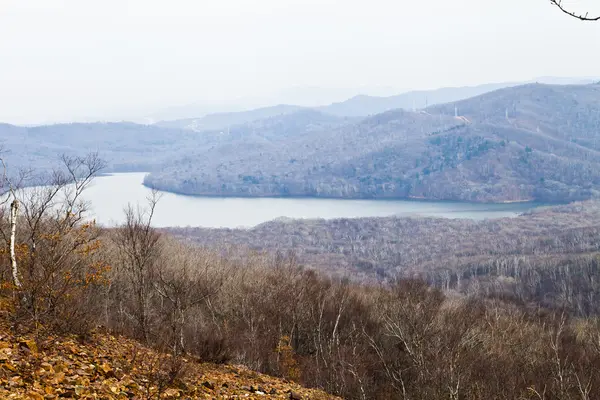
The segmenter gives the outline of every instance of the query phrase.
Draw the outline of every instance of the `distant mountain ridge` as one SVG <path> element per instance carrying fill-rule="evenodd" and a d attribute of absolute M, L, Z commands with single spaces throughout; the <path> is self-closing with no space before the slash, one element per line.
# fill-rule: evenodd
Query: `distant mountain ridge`
<path fill-rule="evenodd" d="M 399 108 L 409 110 L 426 108 L 431 105 L 447 103 L 462 100 L 482 94 L 503 88 L 517 86 L 529 83 L 566 84 L 587 84 L 599 80 L 592 78 L 569 78 L 541 77 L 529 81 L 493 83 L 473 86 L 455 87 L 447 87 L 430 90 L 411 91 L 392 96 L 372 96 L 360 94 L 343 101 L 321 106 L 309 107 L 285 104 L 242 111 L 225 112 L 209 114 L 198 117 L 156 122 L 158 126 L 181 129 L 188 129 L 197 131 L 226 129 L 232 126 L 246 123 L 261 119 L 285 114 L 307 108 L 312 108 L 322 112 L 341 117 L 364 117 Z"/>
<path fill-rule="evenodd" d="M 188 155 L 190 151 L 206 152 L 230 141 L 242 138 L 248 142 L 264 140 L 263 134 L 272 139 L 278 138 L 282 140 L 311 131 L 331 128 L 348 122 L 347 118 L 340 118 L 309 109 L 282 106 L 265 109 L 264 118 L 246 124 L 238 125 L 230 131 L 209 130 L 199 134 L 192 130 L 166 127 L 155 125 L 142 125 L 129 122 L 106 122 L 58 124 L 26 127 L 0 123 L 0 145 L 3 150 L 2 157 L 10 169 L 31 168 L 41 171 L 47 170 L 58 164 L 60 154 L 81 155 L 91 152 L 97 152 L 108 163 L 107 172 L 153 171 L 181 157 Z M 276 116 L 268 117 L 270 110 L 277 110 Z"/>
<path fill-rule="evenodd" d="M 402 108 L 407 110 L 422 109 L 432 105 L 457 101 L 472 97 L 503 88 L 519 85 L 521 83 L 499 83 L 497 84 L 490 84 L 468 87 L 450 87 L 431 90 L 413 91 L 393 96 L 383 97 L 359 95 L 340 103 L 335 103 L 328 106 L 317 108 L 322 111 L 340 116 L 365 116 L 377 114 L 394 109 Z"/>
<path fill-rule="evenodd" d="M 0 141 L 6 151 L 3 156 L 11 169 L 22 167 L 44 170 L 55 164 L 60 154 L 83 154 L 96 150 L 108 163 L 108 171 L 150 171 L 145 184 L 164 190 L 193 195 L 242 196 L 308 196 L 342 198 L 407 198 L 455 200 L 484 202 L 537 200 L 558 202 L 591 198 L 598 195 L 600 186 L 600 85 L 560 85 L 529 84 L 499 89 L 466 99 L 416 110 L 396 109 L 366 117 L 341 117 L 317 109 L 283 105 L 262 109 L 261 118 L 243 122 L 258 115 L 253 111 L 242 115 L 237 123 L 225 129 L 203 130 L 201 134 L 193 130 L 155 125 L 138 125 L 131 123 L 81 123 L 28 127 L 0 124 Z M 230 116 L 220 114 L 213 117 L 214 129 Z"/>
<path fill-rule="evenodd" d="M 209 153 L 192 152 L 147 177 L 146 185 L 183 194 L 235 196 L 313 196 L 347 198 L 417 198 L 487 202 L 506 201 L 566 201 L 590 198 L 598 195 L 600 186 L 600 85 L 555 85 L 529 84 L 501 89 L 464 100 L 430 107 L 420 111 L 393 110 L 358 120 L 346 119 L 289 137 L 282 137 L 280 128 L 253 130 L 254 135 L 248 135 L 249 126 L 241 126 L 233 130 L 229 139 L 212 147 Z M 294 113 L 286 117 L 293 120 Z"/>
<path fill-rule="evenodd" d="M 47 170 L 58 164 L 60 154 L 81 155 L 91 152 L 97 152 L 108 164 L 108 171 L 149 171 L 170 159 L 179 152 L 189 149 L 196 142 L 195 133 L 190 131 L 178 130 L 146 125 L 140 125 L 128 122 L 118 123 L 79 123 L 24 127 L 0 123 L 0 144 L 4 151 L 2 155 L 10 170 L 14 172 L 20 168 L 33 168 L 39 172 Z"/>
<path fill-rule="evenodd" d="M 364 117 L 399 108 L 410 110 L 424 108 L 430 105 L 454 101 L 471 97 L 508 86 L 515 86 L 519 83 L 499 83 L 469 87 L 447 88 L 425 91 L 414 91 L 392 96 L 385 97 L 362 95 L 357 95 L 342 102 L 333 103 L 329 105 L 314 107 L 306 107 L 291 105 L 279 105 L 238 112 L 208 114 L 199 118 L 192 118 L 177 120 L 156 122 L 157 126 L 181 129 L 188 129 L 197 131 L 226 129 L 234 126 L 265 118 L 288 114 L 301 109 L 311 108 L 322 112 L 340 117 Z"/>
<path fill-rule="evenodd" d="M 200 118 L 191 118 L 180 120 L 156 122 L 156 126 L 180 129 L 187 129 L 196 131 L 215 130 L 223 129 L 229 127 L 246 123 L 256 120 L 288 114 L 305 108 L 300 106 L 280 104 L 275 106 L 261 108 L 247 111 L 233 112 L 228 112 L 209 114 Z"/>

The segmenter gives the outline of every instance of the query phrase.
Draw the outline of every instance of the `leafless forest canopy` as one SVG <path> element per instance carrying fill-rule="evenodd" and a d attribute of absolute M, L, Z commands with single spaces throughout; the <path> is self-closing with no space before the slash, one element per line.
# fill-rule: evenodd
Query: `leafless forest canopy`
<path fill-rule="evenodd" d="M 16 332 L 34 331 L 40 338 L 52 334 L 76 333 L 84 340 L 89 332 L 100 329 L 131 337 L 172 354 L 162 373 L 174 381 L 182 372 L 175 361 L 180 357 L 240 364 L 351 399 L 451 398 L 456 399 L 593 399 L 600 396 L 600 320 L 598 316 L 598 202 L 584 202 L 543 210 L 519 218 L 479 222 L 455 220 L 390 218 L 357 220 L 271 222 L 249 231 L 188 230 L 158 231 L 150 225 L 158 197 L 150 197 L 148 205 L 125 209 L 125 223 L 114 229 L 103 229 L 80 218 L 87 205 L 76 200 L 85 187 L 85 177 L 102 165 L 95 158 L 65 159 L 71 176 L 57 173 L 49 177 L 50 185 L 25 198 L 20 191 L 11 192 L 21 205 L 14 245 L 19 281 L 16 285 L 9 253 L 11 216 L 5 202 L 0 226 L 4 239 L 0 295 L 9 321 Z M 361 272 L 349 280 L 340 276 L 345 268 Z M 80 191 L 69 191 L 67 187 L 78 176 Z M 68 202 L 58 202 L 57 193 L 64 193 Z M 200 243 L 186 243 L 184 237 Z"/>
<path fill-rule="evenodd" d="M 399 278 L 420 278 L 443 290 L 457 291 L 464 294 L 482 290 L 515 296 L 524 301 L 534 301 L 553 306 L 568 307 L 577 312 L 588 313 L 597 307 L 595 297 L 585 300 L 586 305 L 576 303 L 579 299 L 563 293 L 565 281 L 558 282 L 552 274 L 563 274 L 565 280 L 570 279 L 569 293 L 595 289 L 586 286 L 594 281 L 582 282 L 582 276 L 596 273 L 600 236 L 600 204 L 596 200 L 538 210 L 517 218 L 480 221 L 427 218 L 401 218 L 397 217 L 326 220 L 285 220 L 268 222 L 252 229 L 169 228 L 163 230 L 176 238 L 204 247 L 235 246 L 258 252 L 293 254 L 302 266 L 339 279 L 349 279 L 354 282 L 370 283 L 389 282 Z"/>

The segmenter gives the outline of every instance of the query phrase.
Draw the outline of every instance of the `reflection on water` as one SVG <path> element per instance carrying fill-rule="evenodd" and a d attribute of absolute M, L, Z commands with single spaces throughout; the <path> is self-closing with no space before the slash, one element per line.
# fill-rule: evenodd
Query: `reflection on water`
<path fill-rule="evenodd" d="M 295 199 L 283 198 L 222 198 L 186 196 L 169 193 L 163 193 L 156 210 L 153 224 L 158 227 L 178 226 L 227 227 L 250 227 L 279 217 L 300 218 L 340 218 L 389 216 L 393 215 L 408 216 L 430 216 L 452 218 L 484 219 L 515 216 L 536 206 L 530 203 L 492 204 L 390 200 L 347 200 L 300 198 Z M 127 203 L 144 205 L 151 191 L 142 185 L 144 173 L 123 173 L 104 176 L 97 178 L 83 196 L 92 203 L 92 212 L 98 223 L 106 225 L 114 225 L 123 221 L 123 210 Z"/>

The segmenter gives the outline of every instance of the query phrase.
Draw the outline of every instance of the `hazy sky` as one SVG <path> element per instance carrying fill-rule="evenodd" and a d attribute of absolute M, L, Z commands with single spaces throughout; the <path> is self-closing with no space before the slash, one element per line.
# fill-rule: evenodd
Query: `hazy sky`
<path fill-rule="evenodd" d="M 250 101 L 237 99 L 269 97 L 275 101 L 286 100 L 280 90 L 301 86 L 348 89 L 375 92 L 376 87 L 393 88 L 397 91 L 527 79 L 537 76 L 597 76 L 600 72 L 600 23 L 582 23 L 562 14 L 545 0 L 235 0 L 0 0 L 0 122 L 33 123 L 64 120 L 78 120 L 88 117 L 118 118 L 165 107 L 187 104 L 239 104 Z M 577 10 L 600 11 L 598 0 L 563 0 Z"/>

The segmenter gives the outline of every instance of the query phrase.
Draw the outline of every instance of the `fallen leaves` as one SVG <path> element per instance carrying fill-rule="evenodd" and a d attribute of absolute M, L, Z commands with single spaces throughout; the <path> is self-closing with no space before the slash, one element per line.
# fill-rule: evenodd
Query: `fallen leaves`
<path fill-rule="evenodd" d="M 37 345 L 35 341 L 34 340 L 22 338 L 18 342 L 19 348 L 28 350 L 29 351 L 33 353 L 37 353 L 38 351 Z"/>
<path fill-rule="evenodd" d="M 180 364 L 174 363 L 170 356 L 153 351 L 132 340 L 96 333 L 87 343 L 80 343 L 74 338 L 48 338 L 41 344 L 29 337 L 13 337 L 6 328 L 0 330 L 0 398 L 17 400 L 86 399 L 128 400 L 159 399 L 261 399 L 270 398 L 333 399 L 334 397 L 319 391 L 306 389 L 279 379 L 262 375 L 241 366 L 230 366 L 202 364 L 192 360 L 181 360 Z M 185 373 L 175 376 L 172 370 L 175 366 Z"/>

